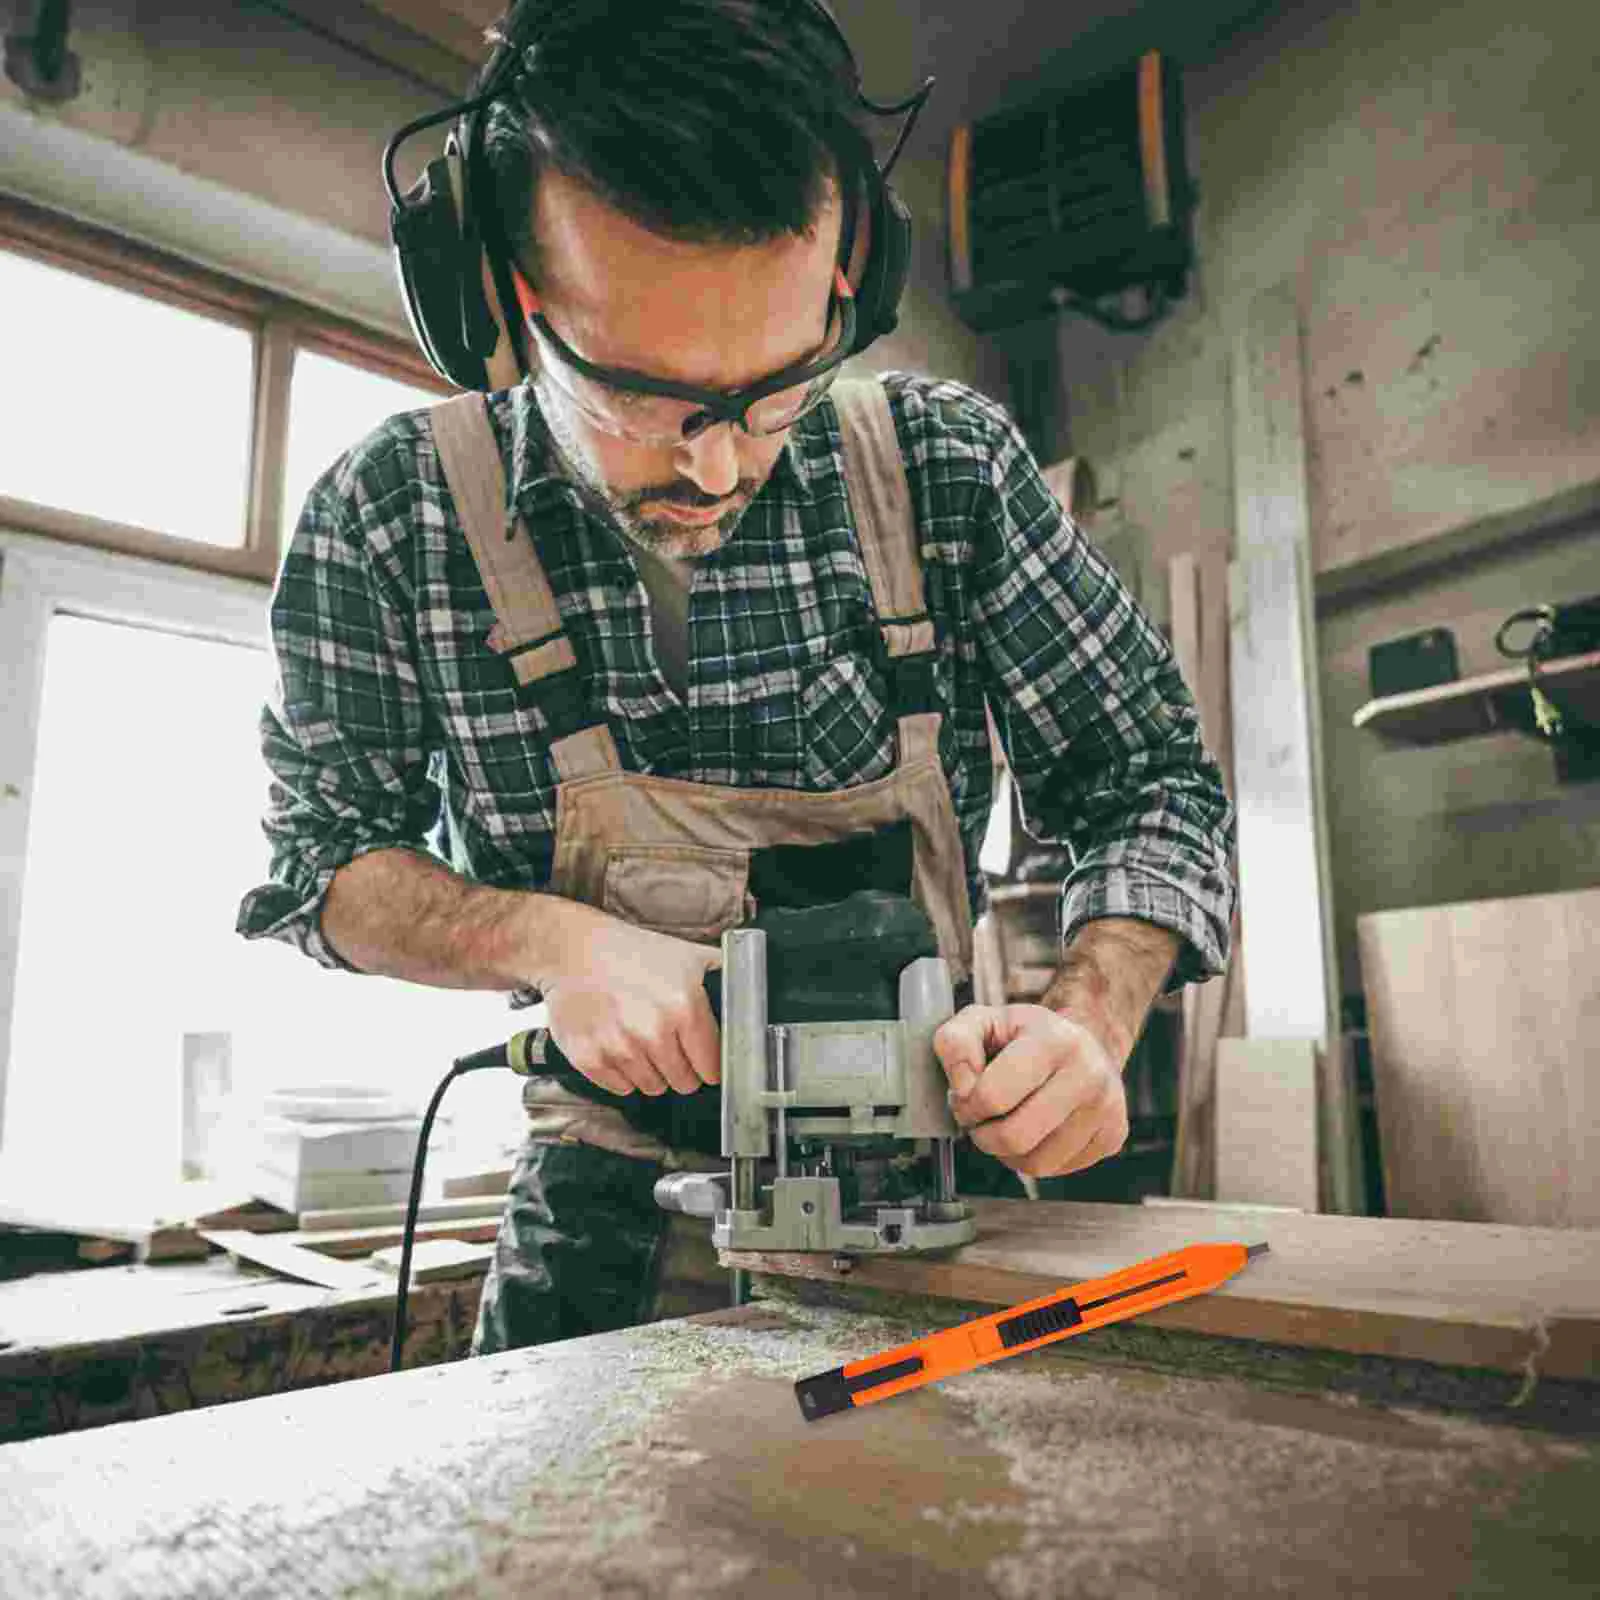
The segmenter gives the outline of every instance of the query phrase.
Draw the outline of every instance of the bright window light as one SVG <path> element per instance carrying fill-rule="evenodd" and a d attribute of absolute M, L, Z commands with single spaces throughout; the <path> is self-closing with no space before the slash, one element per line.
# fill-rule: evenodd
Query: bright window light
<path fill-rule="evenodd" d="M 248 330 L 0 249 L 0 339 L 5 375 L 0 394 L 0 495 L 223 548 L 244 546 L 252 403 L 253 339 Z"/>
<path fill-rule="evenodd" d="M 23 894 L 16 998 L 0 1161 L 6 1189 L 69 1175 L 140 1191 L 179 1177 L 184 1035 L 211 1032 L 230 1034 L 235 1104 L 245 1107 L 269 1090 L 338 1082 L 388 1088 L 419 1108 L 455 1056 L 505 1038 L 532 1015 L 510 1012 L 503 995 L 439 990 L 327 970 L 275 941 L 244 942 L 234 931 L 239 897 L 265 877 L 267 855 L 259 824 L 268 781 L 258 742 L 258 712 L 271 684 L 272 659 L 260 649 L 58 612 L 49 625 Z M 453 1086 L 444 1108 L 460 1139 L 473 1130 L 515 1141 L 521 1120 L 516 1077 L 485 1072 Z"/>
<path fill-rule="evenodd" d="M 312 484 L 341 454 L 392 414 L 437 404 L 443 397 L 439 393 L 405 384 L 342 361 L 301 350 L 296 354 L 291 388 L 283 510 L 283 543 L 287 544 Z"/>

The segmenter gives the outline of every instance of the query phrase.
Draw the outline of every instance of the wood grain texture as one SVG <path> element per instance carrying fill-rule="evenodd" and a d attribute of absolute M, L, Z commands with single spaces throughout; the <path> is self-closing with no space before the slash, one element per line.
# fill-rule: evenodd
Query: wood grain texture
<path fill-rule="evenodd" d="M 896 1292 L 1000 1305 L 1014 1304 L 1196 1242 L 1269 1242 L 1272 1251 L 1215 1293 L 1151 1313 L 1140 1322 L 1222 1336 L 1506 1371 L 1536 1369 L 1554 1376 L 1600 1378 L 1600 1233 L 1447 1222 L 1236 1212 L 1219 1205 L 1146 1207 L 980 1199 L 973 1202 L 979 1221 L 979 1241 L 943 1258 L 865 1257 L 842 1275 L 824 1255 L 724 1251 L 724 1262 L 755 1272 L 856 1284 Z"/>
<path fill-rule="evenodd" d="M 1358 921 L 1388 1205 L 1394 1215 L 1600 1229 L 1600 1036 L 1600 889 L 1369 914 Z"/>
<path fill-rule="evenodd" d="M 1215 1193 L 1217 1200 L 1292 1206 L 1315 1212 L 1318 1208 L 1318 1064 L 1315 1046 L 1308 1040 L 1219 1039 L 1215 1049 Z"/>
<path fill-rule="evenodd" d="M 1285 284 L 1257 295 L 1234 345 L 1231 386 L 1238 522 L 1230 588 L 1230 674 L 1233 700 L 1241 929 L 1251 970 L 1246 1005 L 1250 1037 L 1312 1039 L 1322 1050 L 1319 1102 L 1322 1201 L 1327 1210 L 1354 1214 L 1363 1204 L 1353 1086 L 1339 1038 L 1340 1029 L 1311 568 L 1300 313 L 1292 287 Z"/>
<path fill-rule="evenodd" d="M 1453 682 L 1370 700 L 1355 713 L 1352 723 L 1396 744 L 1427 746 L 1507 730 L 1530 731 L 1529 684 L 1526 667 L 1521 665 Z M 1600 721 L 1600 651 L 1550 661 L 1539 668 L 1538 682 L 1566 714 L 1589 723 Z"/>
<path fill-rule="evenodd" d="M 258 1235 L 238 1230 L 201 1230 L 201 1237 L 238 1259 L 260 1265 L 295 1280 L 334 1289 L 361 1288 L 384 1280 L 381 1271 L 369 1265 L 359 1265 L 304 1247 L 294 1235 Z"/>
<path fill-rule="evenodd" d="M 802 1420 L 792 1383 L 926 1331 L 885 1316 L 761 1305 L 166 1419 L 156 1425 L 20 1443 L 1 1451 L 0 1593 L 30 1597 L 273 1596 L 649 1596 L 957 1600 L 1126 1594 L 1149 1600 L 1225 1600 L 1245 1595 L 1386 1595 L 1427 1594 L 1508 1593 L 1557 1600 L 1593 1595 L 1600 1573 L 1592 1530 L 1600 1467 L 1597 1442 L 1234 1377 L 1102 1365 L 1057 1346 L 814 1425 Z"/>
<path fill-rule="evenodd" d="M 393 1279 L 355 1290 L 333 1290 L 256 1274 L 219 1255 L 206 1262 L 45 1274 L 0 1285 L 0 1441 L 13 1441 L 151 1417 L 386 1372 L 395 1301 Z M 412 1287 L 404 1361 L 408 1368 L 457 1359 L 468 1353 L 481 1286 L 474 1278 Z"/>
<path fill-rule="evenodd" d="M 1205 1199 L 1215 1194 L 1215 1068 L 1218 1039 L 1242 1034 L 1246 1023 L 1242 941 L 1236 911 L 1231 929 L 1232 951 L 1227 971 L 1204 985 L 1189 985 L 1182 992 L 1178 1074 L 1178 1119 L 1171 1186 L 1175 1195 Z M 1231 715 L 1228 681 L 1228 594 L 1226 561 L 1216 552 L 1186 553 L 1169 559 L 1170 638 L 1181 673 L 1195 695 L 1205 744 L 1218 760 L 1229 795 L 1234 794 Z"/>

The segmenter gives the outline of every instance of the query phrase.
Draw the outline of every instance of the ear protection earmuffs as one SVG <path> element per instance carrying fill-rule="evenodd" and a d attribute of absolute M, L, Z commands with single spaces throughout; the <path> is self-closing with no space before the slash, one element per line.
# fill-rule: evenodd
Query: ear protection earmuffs
<path fill-rule="evenodd" d="M 508 93 L 530 40 L 518 29 L 516 7 L 475 98 L 410 122 L 390 137 L 382 168 L 391 201 L 391 240 L 405 309 L 419 347 L 440 376 L 464 390 L 487 391 L 510 386 L 528 374 L 523 328 L 507 266 L 512 252 L 501 227 L 484 149 L 485 127 L 491 107 Z M 826 0 L 801 0 L 823 21 L 852 65 L 859 103 L 877 116 L 908 113 L 888 159 L 879 167 L 865 148 L 858 170 L 846 178 L 847 195 L 839 264 L 849 264 L 862 214 L 868 231 L 868 253 L 856 295 L 857 329 L 852 355 L 894 329 L 910 266 L 911 214 L 887 180 L 934 82 L 930 77 L 910 99 L 885 106 L 862 94 L 854 56 Z M 454 120 L 443 154 L 429 161 L 420 179 L 402 195 L 397 188 L 393 162 L 399 145 L 421 129 Z"/>

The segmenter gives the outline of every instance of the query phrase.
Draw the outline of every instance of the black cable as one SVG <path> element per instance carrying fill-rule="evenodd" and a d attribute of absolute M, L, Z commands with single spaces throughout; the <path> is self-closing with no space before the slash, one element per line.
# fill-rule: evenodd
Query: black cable
<path fill-rule="evenodd" d="M 420 1204 L 425 1162 L 432 1125 L 445 1092 L 454 1080 L 484 1063 L 462 1058 L 453 1063 L 449 1071 L 436 1087 L 422 1120 L 403 1229 L 395 1314 L 390 1347 L 390 1372 L 400 1371 L 406 1326 L 410 1269 L 417 1216 Z"/>

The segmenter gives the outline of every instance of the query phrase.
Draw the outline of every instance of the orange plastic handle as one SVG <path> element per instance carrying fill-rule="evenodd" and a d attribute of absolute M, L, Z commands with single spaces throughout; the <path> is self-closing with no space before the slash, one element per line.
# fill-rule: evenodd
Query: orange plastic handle
<path fill-rule="evenodd" d="M 794 1384 L 803 1415 L 813 1421 L 842 1410 L 874 1403 L 942 1379 L 1212 1290 L 1243 1268 L 1252 1257 L 1266 1250 L 1266 1244 L 1213 1243 L 1193 1245 L 925 1337 Z"/>

